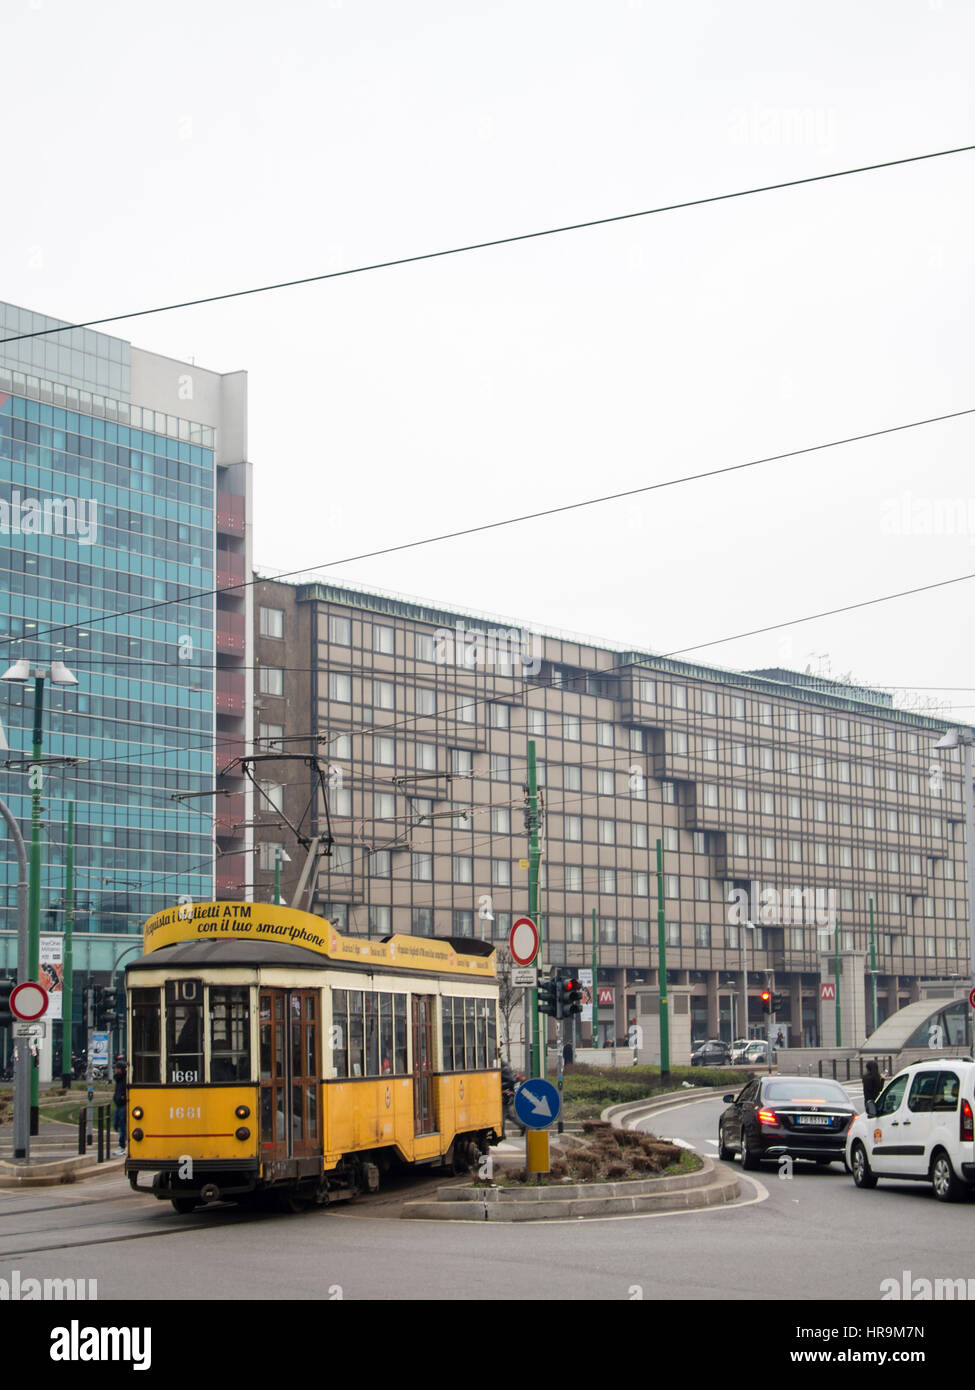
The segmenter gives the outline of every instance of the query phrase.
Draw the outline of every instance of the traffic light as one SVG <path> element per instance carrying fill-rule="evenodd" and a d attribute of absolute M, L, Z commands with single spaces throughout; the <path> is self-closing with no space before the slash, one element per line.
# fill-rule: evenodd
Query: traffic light
<path fill-rule="evenodd" d="M 554 979 L 540 982 L 538 989 L 539 1012 L 555 1018 L 561 1018 L 560 1007 L 561 1003 L 560 988 L 560 982 Z"/>
<path fill-rule="evenodd" d="M 114 990 L 108 986 L 94 985 L 92 989 L 94 1028 L 100 1031 L 110 1026 L 110 1023 L 117 1021 L 115 994 Z"/>
<path fill-rule="evenodd" d="M 770 991 L 766 990 L 761 993 L 762 1012 L 768 1014 L 772 1012 L 772 995 Z"/>
<path fill-rule="evenodd" d="M 784 1008 L 785 996 L 779 993 L 774 993 L 772 997 L 772 1013 L 777 1015 Z"/>
<path fill-rule="evenodd" d="M 10 1006 L 10 996 L 16 985 L 16 980 L 2 980 L 0 984 L 0 1026 L 5 1026 L 13 1022 L 13 1016 Z"/>
<path fill-rule="evenodd" d="M 579 980 L 573 976 L 560 979 L 560 1002 L 561 1006 L 560 1017 L 567 1018 L 582 1012 L 582 989 Z"/>

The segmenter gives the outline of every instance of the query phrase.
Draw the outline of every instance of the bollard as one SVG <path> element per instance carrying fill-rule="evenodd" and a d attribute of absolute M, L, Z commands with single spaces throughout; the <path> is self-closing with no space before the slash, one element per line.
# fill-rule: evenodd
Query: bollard
<path fill-rule="evenodd" d="M 78 1114 L 78 1155 L 83 1156 L 86 1152 L 86 1136 L 87 1106 L 80 1106 Z"/>

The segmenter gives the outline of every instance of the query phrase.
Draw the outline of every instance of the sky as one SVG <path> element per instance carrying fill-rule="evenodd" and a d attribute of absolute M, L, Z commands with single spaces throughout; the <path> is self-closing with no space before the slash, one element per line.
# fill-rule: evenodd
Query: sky
<path fill-rule="evenodd" d="M 975 151 L 107 325 L 140 347 L 222 371 L 247 370 L 255 501 L 254 560 L 264 573 L 320 568 L 324 577 L 728 667 L 788 666 L 893 689 L 897 704 L 937 700 L 945 716 L 975 722 L 974 581 L 731 642 L 718 639 L 975 572 L 974 416 L 961 417 L 446 542 L 350 562 L 351 557 L 439 534 L 973 408 L 972 355 Z M 970 75 L 975 9 L 964 0 L 659 1 L 655 0 L 280 0 L 272 7 L 246 0 L 3 0 L 5 193 L 0 230 L 0 298 L 75 322 L 975 144 L 975 97 Z"/>

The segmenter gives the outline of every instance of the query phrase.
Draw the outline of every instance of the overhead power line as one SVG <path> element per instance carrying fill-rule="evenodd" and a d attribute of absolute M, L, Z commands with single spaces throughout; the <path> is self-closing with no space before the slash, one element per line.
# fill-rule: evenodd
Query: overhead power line
<path fill-rule="evenodd" d="M 975 407 L 960 410 L 840 438 L 780 453 L 599 496 L 389 546 L 323 563 L 318 566 L 307 566 L 275 576 L 277 582 L 315 570 L 324 570 L 486 532 L 630 497 L 791 459 L 826 450 L 975 414 Z M 53 626 L 32 634 L 31 640 L 36 641 L 55 633 L 85 629 L 121 617 L 135 616 L 177 604 L 228 593 L 236 593 L 268 580 L 263 576 L 219 588 L 189 590 L 180 596 L 90 618 L 78 623 Z M 24 638 L 6 635 L 0 641 L 20 643 Z"/>
<path fill-rule="evenodd" d="M 675 203 L 461 245 L 309 276 L 127 312 L 12 336 L 0 340 L 0 344 L 125 321 L 131 319 L 290 288 L 493 248 L 637 219 L 856 175 L 975 151 L 975 144 L 958 147 L 718 194 L 708 195 Z"/>

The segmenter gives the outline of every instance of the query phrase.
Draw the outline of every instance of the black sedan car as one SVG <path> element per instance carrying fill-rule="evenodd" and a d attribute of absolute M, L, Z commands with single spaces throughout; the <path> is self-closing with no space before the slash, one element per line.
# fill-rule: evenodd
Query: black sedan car
<path fill-rule="evenodd" d="M 707 1067 L 729 1065 L 731 1058 L 731 1050 L 728 1044 L 719 1040 L 709 1040 L 701 1044 L 691 1055 L 691 1065 Z"/>
<path fill-rule="evenodd" d="M 822 1165 L 844 1160 L 846 1133 L 858 1110 L 838 1081 L 817 1078 L 765 1075 L 752 1078 L 737 1095 L 726 1095 L 723 1099 L 729 1106 L 720 1117 L 718 1134 L 719 1158 L 727 1160 L 739 1151 L 744 1169 L 756 1169 L 763 1160 L 779 1159 L 784 1154 L 796 1159 L 807 1159 Z"/>

